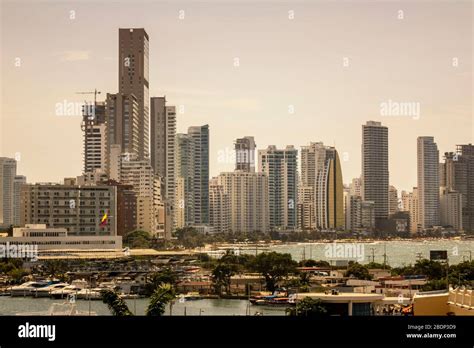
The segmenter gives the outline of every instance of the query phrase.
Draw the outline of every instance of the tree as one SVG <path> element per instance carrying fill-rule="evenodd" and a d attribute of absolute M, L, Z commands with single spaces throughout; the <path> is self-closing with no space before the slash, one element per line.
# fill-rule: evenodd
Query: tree
<path fill-rule="evenodd" d="M 124 246 L 127 246 L 131 248 L 150 248 L 152 239 L 150 234 L 148 232 L 140 230 L 135 230 L 137 231 L 130 232 L 125 236 L 123 240 Z"/>
<path fill-rule="evenodd" d="M 165 311 L 166 304 L 172 301 L 175 297 L 175 292 L 173 286 L 170 284 L 162 284 L 157 288 L 156 288 L 151 297 L 146 312 L 146 316 L 161 316 Z M 103 303 L 106 303 L 113 316 L 133 316 L 133 313 L 129 309 L 126 303 L 115 290 L 104 290 L 101 294 Z"/>
<path fill-rule="evenodd" d="M 202 247 L 205 245 L 206 235 L 199 233 L 195 228 L 187 226 L 189 227 L 180 228 L 176 229 L 175 234 L 179 243 L 185 248 L 191 248 Z"/>
<path fill-rule="evenodd" d="M 160 316 L 164 314 L 165 310 L 166 304 L 172 301 L 175 297 L 175 292 L 173 287 L 169 284 L 162 284 L 154 291 L 150 299 L 149 305 L 146 310 L 146 316 Z"/>
<path fill-rule="evenodd" d="M 297 302 L 296 306 L 293 308 L 287 308 L 286 311 L 287 315 L 294 316 L 299 316 L 318 317 L 327 316 L 328 314 L 327 310 L 325 306 L 320 299 L 313 299 L 309 297 L 306 297 L 302 300 Z"/>
<path fill-rule="evenodd" d="M 170 284 L 174 287 L 177 283 L 178 279 L 176 272 L 175 272 L 169 268 L 164 268 L 164 269 L 151 275 L 150 281 L 145 285 L 145 291 L 146 295 L 150 295 L 161 285 L 166 284 Z"/>
<path fill-rule="evenodd" d="M 413 266 L 411 265 L 403 267 L 395 268 L 392 270 L 392 274 L 399 275 L 422 275 L 426 276 L 430 280 L 436 279 L 440 279 L 446 276 L 446 265 L 442 264 L 439 262 L 426 259 L 422 259 L 417 261 Z"/>
<path fill-rule="evenodd" d="M 223 288 L 226 294 L 230 293 L 231 277 L 235 275 L 236 267 L 235 265 L 223 263 L 219 263 L 212 272 L 212 279 L 216 292 L 220 295 L 222 295 L 222 290 Z"/>
<path fill-rule="evenodd" d="M 54 277 L 58 277 L 64 279 L 64 274 L 67 272 L 68 268 L 67 262 L 63 260 L 46 260 L 44 264 L 44 272 L 47 276 Z"/>
<path fill-rule="evenodd" d="M 7 274 L 10 279 L 12 284 L 17 284 L 21 283 L 23 279 L 28 273 L 27 271 L 21 268 L 15 268 L 11 270 L 7 273 Z"/>
<path fill-rule="evenodd" d="M 108 307 L 114 316 L 132 316 L 132 313 L 123 299 L 119 297 L 118 292 L 111 290 L 104 290 L 101 295 L 102 295 L 102 299 L 103 303 L 107 304 Z"/>
<path fill-rule="evenodd" d="M 354 277 L 357 279 L 368 280 L 372 279 L 372 276 L 370 275 L 367 267 L 356 262 L 350 262 L 347 271 L 345 272 L 345 276 L 348 277 Z"/>
<path fill-rule="evenodd" d="M 297 262 L 293 260 L 290 254 L 286 253 L 269 252 L 271 253 L 263 253 L 256 256 L 251 266 L 254 271 L 261 273 L 265 280 L 267 290 L 273 292 L 276 288 L 279 282 L 290 274 L 296 271 Z"/>

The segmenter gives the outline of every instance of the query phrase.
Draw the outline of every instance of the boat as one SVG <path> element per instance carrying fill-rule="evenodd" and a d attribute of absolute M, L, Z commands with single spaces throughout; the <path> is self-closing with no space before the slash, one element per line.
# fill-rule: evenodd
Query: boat
<path fill-rule="evenodd" d="M 88 289 L 84 288 L 80 290 L 79 290 L 76 295 L 77 299 L 92 300 L 99 300 L 102 298 L 100 289 L 96 288 L 92 289 Z"/>
<path fill-rule="evenodd" d="M 51 291 L 50 296 L 53 298 L 59 299 L 66 298 L 71 295 L 76 295 L 77 297 L 77 293 L 81 290 L 87 288 L 88 284 L 85 280 L 74 280 L 71 284 L 63 288 Z"/>
<path fill-rule="evenodd" d="M 180 297 L 186 301 L 190 301 L 197 300 L 201 299 L 201 295 L 197 292 L 189 292 L 181 296 Z"/>
<path fill-rule="evenodd" d="M 121 293 L 123 294 L 119 294 L 119 297 L 123 299 L 139 299 L 140 297 L 141 296 L 137 294 L 133 294 Z"/>
<path fill-rule="evenodd" d="M 20 285 L 11 287 L 10 290 L 10 295 L 14 297 L 19 296 L 30 296 L 36 289 L 44 287 L 48 285 L 48 283 L 46 282 L 29 281 Z"/>
<path fill-rule="evenodd" d="M 254 298 L 250 299 L 250 303 L 254 305 L 279 306 L 286 306 L 294 304 L 294 301 L 291 301 L 290 298 L 286 297 L 280 297 L 268 296 L 270 297 L 260 298 Z"/>
<path fill-rule="evenodd" d="M 292 295 L 288 296 L 288 292 L 284 289 L 274 290 L 274 293 L 269 295 L 263 294 L 256 296 L 251 297 L 249 300 L 250 303 L 254 305 L 259 305 L 278 306 L 282 305 L 286 306 L 294 304 L 294 300 Z"/>
<path fill-rule="evenodd" d="M 54 283 L 56 284 L 51 284 L 44 287 L 37 288 L 31 291 L 31 294 L 35 297 L 50 297 L 52 292 L 52 291 L 62 289 L 70 284 L 66 283 Z"/>

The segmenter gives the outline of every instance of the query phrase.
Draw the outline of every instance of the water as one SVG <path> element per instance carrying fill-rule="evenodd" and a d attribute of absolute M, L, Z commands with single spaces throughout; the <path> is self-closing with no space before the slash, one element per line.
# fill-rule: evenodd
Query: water
<path fill-rule="evenodd" d="M 423 258 L 430 259 L 430 250 L 448 250 L 449 264 L 456 264 L 465 260 L 469 260 L 470 255 L 469 250 L 474 255 L 474 241 L 470 240 L 437 240 L 415 241 L 410 240 L 408 241 L 380 241 L 369 243 L 363 243 L 363 254 L 360 263 L 367 263 L 372 261 L 372 257 L 374 254 L 374 261 L 378 263 L 383 263 L 384 259 L 383 255 L 386 250 L 387 262 L 391 267 L 398 267 L 415 263 L 418 257 L 416 253 L 420 253 Z M 300 262 L 305 255 L 305 259 L 324 260 L 329 261 L 325 253 L 325 248 L 329 243 L 298 243 L 296 244 L 274 246 L 270 247 L 270 251 L 274 251 L 282 253 L 290 253 L 293 259 Z M 255 251 L 248 251 L 248 253 L 255 253 Z"/>
<path fill-rule="evenodd" d="M 185 310 L 187 316 L 204 316 L 221 315 L 225 316 L 238 315 L 247 315 L 249 301 L 245 300 L 223 299 L 199 299 L 201 300 L 189 301 L 182 303 L 175 301 L 172 307 L 172 316 L 181 316 L 185 315 Z M 50 307 L 53 303 L 63 303 L 63 301 L 46 298 L 16 297 L 4 296 L 0 296 L 0 315 L 13 315 L 24 312 L 47 312 Z M 89 303 L 90 305 L 90 310 L 98 315 L 112 315 L 106 305 L 100 301 L 95 301 L 77 300 L 76 303 L 77 308 L 82 311 L 89 311 Z M 137 315 L 145 315 L 145 310 L 150 300 L 141 298 L 143 299 L 125 300 L 130 310 Z M 250 314 L 254 315 L 257 311 L 263 313 L 263 315 L 285 315 L 285 307 L 272 307 L 256 306 L 250 305 Z M 170 315 L 169 304 L 166 308 L 165 315 Z"/>
<path fill-rule="evenodd" d="M 382 263 L 384 259 L 383 255 L 386 251 L 388 264 L 395 267 L 416 263 L 418 252 L 424 258 L 429 258 L 430 250 L 448 250 L 449 264 L 455 264 L 469 259 L 469 251 L 474 252 L 474 241 L 448 240 L 433 240 L 431 241 L 381 241 L 369 243 L 363 243 L 363 259 L 360 263 L 367 263 L 372 261 L 372 254 L 375 262 Z M 172 315 L 188 315 L 193 316 L 204 315 L 246 315 L 248 308 L 248 301 L 244 300 L 214 299 L 203 299 L 182 303 L 175 301 L 172 310 Z M 29 298 L 0 296 L 0 315 L 13 315 L 23 312 L 34 312 L 47 311 L 52 303 L 61 303 L 61 300 L 54 300 L 47 298 Z M 330 243 L 299 243 L 295 244 L 272 246 L 269 250 L 284 253 L 290 253 L 294 260 L 301 261 L 304 255 L 306 259 L 329 260 L 325 254 L 325 248 Z M 80 311 L 89 311 L 89 302 L 91 311 L 101 315 L 111 315 L 107 306 L 100 301 L 93 301 L 77 300 L 76 305 Z M 257 311 L 267 315 L 285 315 L 285 308 L 275 307 L 250 306 L 250 314 L 254 315 Z M 138 315 L 144 315 L 149 299 L 138 299 L 136 300 L 126 300 L 130 310 Z M 170 314 L 170 309 L 167 305 L 165 316 Z M 248 253 L 253 253 L 249 249 Z"/>

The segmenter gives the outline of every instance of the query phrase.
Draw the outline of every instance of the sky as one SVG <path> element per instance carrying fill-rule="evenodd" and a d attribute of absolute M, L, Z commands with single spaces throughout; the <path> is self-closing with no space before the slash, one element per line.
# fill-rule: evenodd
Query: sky
<path fill-rule="evenodd" d="M 361 172 L 361 126 L 368 120 L 380 121 L 389 128 L 390 183 L 400 190 L 409 190 L 416 185 L 416 140 L 418 136 L 434 136 L 441 154 L 455 150 L 455 144 L 474 143 L 473 96 L 473 3 L 468 1 L 178 1 L 2 1 L 1 6 L 1 51 L 0 156 L 18 157 L 18 174 L 26 175 L 29 182 L 56 182 L 82 173 L 82 139 L 80 113 L 58 111 L 63 106 L 77 105 L 94 97 L 75 92 L 101 90 L 98 100 L 118 91 L 118 28 L 145 28 L 150 38 L 150 96 L 166 96 L 169 105 L 177 105 L 178 132 L 186 132 L 189 126 L 210 124 L 210 176 L 234 169 L 232 153 L 234 139 L 254 135 L 258 150 L 270 145 L 299 147 L 318 141 L 336 147 L 341 157 L 344 182 L 348 183 Z"/>

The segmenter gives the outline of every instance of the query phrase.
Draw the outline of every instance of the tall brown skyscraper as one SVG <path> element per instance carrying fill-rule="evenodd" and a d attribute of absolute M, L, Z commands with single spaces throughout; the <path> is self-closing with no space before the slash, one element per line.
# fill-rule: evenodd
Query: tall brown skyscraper
<path fill-rule="evenodd" d="M 143 28 L 128 28 L 124 29 L 119 29 L 119 94 L 133 94 L 137 99 L 138 105 L 139 148 L 139 159 L 143 159 L 149 157 L 149 36 Z"/>

